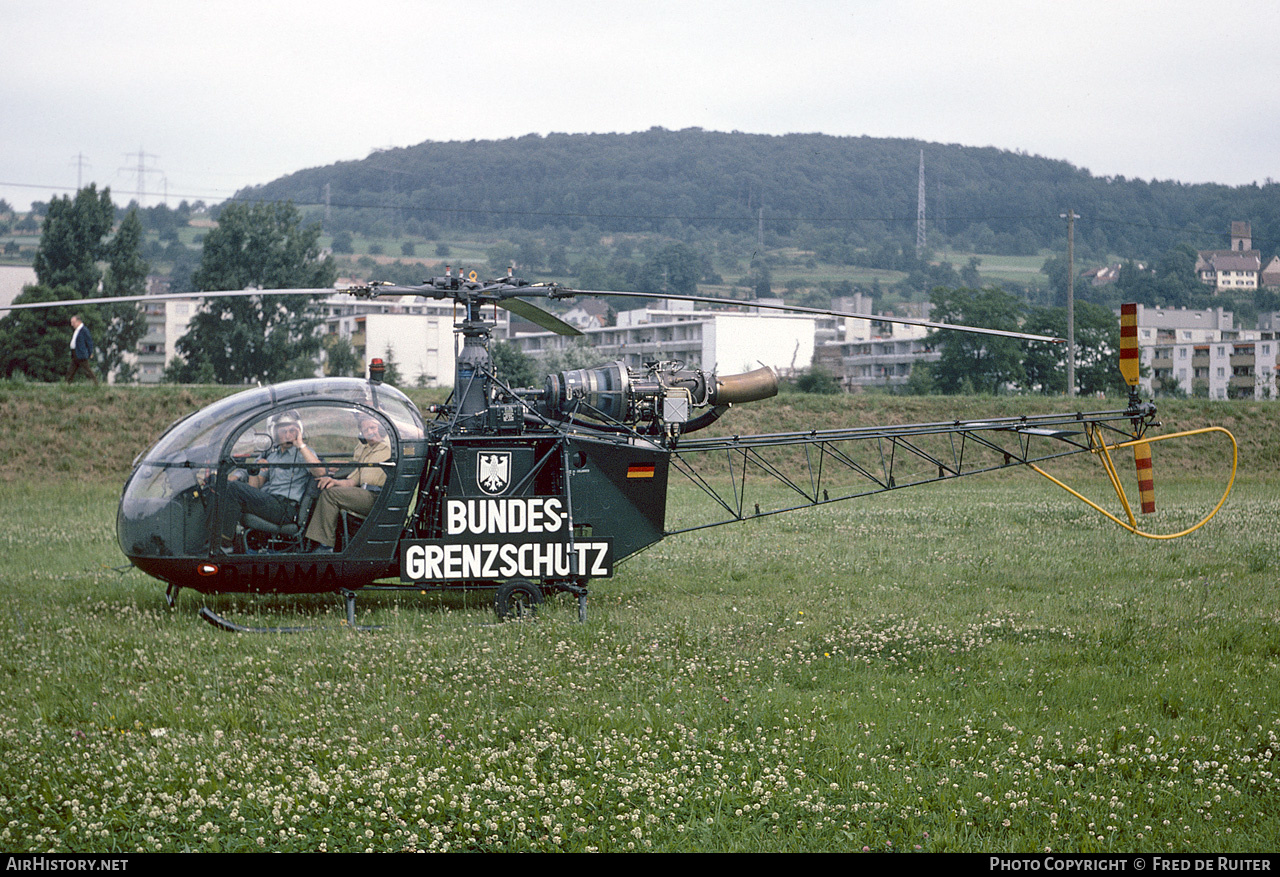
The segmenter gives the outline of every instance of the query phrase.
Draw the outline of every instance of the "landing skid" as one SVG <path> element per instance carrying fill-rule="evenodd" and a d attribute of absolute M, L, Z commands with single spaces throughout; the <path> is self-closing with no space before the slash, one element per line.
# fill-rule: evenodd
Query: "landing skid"
<path fill-rule="evenodd" d="M 207 607 L 202 607 L 198 613 L 201 618 L 214 627 L 224 631 L 238 633 L 255 633 L 278 634 L 311 632 L 330 628 L 305 626 L 295 627 L 250 627 L 237 624 L 217 614 Z M 345 627 L 352 630 L 369 631 L 380 629 L 380 626 L 359 626 L 355 624 L 355 592 L 343 589 L 341 593 L 345 600 L 347 617 Z"/>
<path fill-rule="evenodd" d="M 312 632 L 330 628 L 306 626 L 261 627 L 240 625 L 219 615 L 207 607 L 202 607 L 198 613 L 201 618 L 215 628 L 228 632 L 241 633 L 261 633 L 276 634 Z M 560 583 L 558 589 L 576 596 L 578 623 L 585 623 L 587 619 L 587 604 L 588 590 L 585 584 Z M 380 629 L 379 625 L 366 626 L 355 624 L 355 606 L 356 592 L 343 588 L 340 592 L 344 599 L 346 610 L 346 627 L 357 631 L 370 631 Z M 365 590 L 422 591 L 420 587 L 397 585 L 370 585 Z M 166 592 L 165 599 L 170 609 L 175 608 L 180 587 L 171 584 Z M 504 610 L 502 600 L 497 600 L 494 608 L 500 620 L 523 615 L 523 612 L 512 613 Z M 542 592 L 529 583 L 524 583 L 538 593 L 534 604 L 541 602 Z M 456 590 L 471 590 L 466 587 L 460 587 Z"/>

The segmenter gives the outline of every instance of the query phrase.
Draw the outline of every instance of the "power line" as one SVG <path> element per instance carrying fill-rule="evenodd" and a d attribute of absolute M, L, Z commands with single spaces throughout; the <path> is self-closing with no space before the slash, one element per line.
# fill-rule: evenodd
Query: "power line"
<path fill-rule="evenodd" d="M 657 221 L 672 220 L 714 222 L 759 222 L 759 215 L 726 216 L 722 215 L 597 213 L 472 208 L 453 206 L 420 206 L 366 202 L 322 200 L 312 201 L 285 199 L 299 207 L 322 207 L 350 209 L 448 213 L 473 215 L 592 219 L 627 219 Z M 853 216 L 849 215 L 817 216 L 767 216 L 762 219 L 765 223 L 823 222 L 915 222 L 914 216 Z M 937 217 L 938 222 L 948 219 L 959 222 L 1049 220 L 1049 214 L 1001 215 Z M 271 203 L 281 200 L 247 196 L 243 197 L 212 195 L 205 193 L 170 193 L 173 198 L 208 200 L 220 199 L 229 203 Z M 0 186 L 45 189 L 71 192 L 78 191 L 72 187 L 0 181 Z M 142 195 L 146 193 L 113 188 L 114 193 L 125 195 Z"/>
<path fill-rule="evenodd" d="M 37 184 L 0 181 L 0 187 L 47 190 L 53 192 L 65 192 L 74 193 L 84 186 L 71 186 L 47 184 Z M 185 193 L 171 192 L 167 196 L 189 200 L 200 200 L 208 202 L 231 201 L 232 197 L 224 193 L 215 195 L 207 193 Z M 109 185 L 103 188 L 110 188 L 115 194 L 135 196 L 145 196 L 147 192 L 117 188 Z M 132 168 L 122 168 L 122 170 L 129 170 Z"/>

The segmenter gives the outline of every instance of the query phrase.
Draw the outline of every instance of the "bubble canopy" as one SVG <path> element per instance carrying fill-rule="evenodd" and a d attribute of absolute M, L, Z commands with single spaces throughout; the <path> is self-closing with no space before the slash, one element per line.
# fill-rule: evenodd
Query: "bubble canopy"
<path fill-rule="evenodd" d="M 326 401 L 355 404 L 380 412 L 390 421 L 401 441 L 420 439 L 425 435 L 423 422 L 416 408 L 404 394 L 395 388 L 354 378 L 324 378 L 299 380 L 248 390 L 219 401 L 181 420 L 168 430 L 139 461 L 145 464 L 215 466 L 226 441 L 247 417 L 266 409 Z"/>
<path fill-rule="evenodd" d="M 322 457 L 348 454 L 356 433 L 353 415 L 362 411 L 375 413 L 394 449 L 425 437 L 424 422 L 412 402 L 396 388 L 355 378 L 319 378 L 299 380 L 247 390 L 219 401 L 175 423 L 135 464 L 134 471 L 124 489 L 117 521 L 117 536 L 127 556 L 195 556 L 208 552 L 209 511 L 205 487 L 221 472 L 224 479 L 238 457 L 257 456 L 252 441 L 269 433 L 272 416 L 288 412 L 307 421 L 309 443 L 315 444 Z"/>

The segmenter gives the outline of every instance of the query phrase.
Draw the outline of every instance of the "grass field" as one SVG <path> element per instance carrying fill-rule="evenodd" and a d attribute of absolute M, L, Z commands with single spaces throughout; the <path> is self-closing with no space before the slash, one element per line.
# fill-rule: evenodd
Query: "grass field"
<path fill-rule="evenodd" d="M 622 565 L 615 579 L 594 584 L 586 625 L 571 602 L 551 602 L 534 622 L 497 624 L 483 596 L 362 594 L 359 620 L 382 627 L 366 634 L 343 629 L 339 599 L 208 597 L 209 606 L 244 623 L 321 625 L 325 630 L 297 636 L 239 636 L 216 632 L 194 616 L 203 599 L 184 591 L 176 612 L 164 608 L 162 585 L 126 568 L 113 538 L 118 483 L 107 476 L 0 480 L 0 751 L 0 848 L 15 851 L 252 850 L 584 850 L 1267 851 L 1280 835 L 1280 691 L 1279 498 L 1257 462 L 1275 453 L 1270 408 L 1219 406 L 1234 419 L 1249 463 L 1224 511 L 1195 535 L 1160 545 L 1125 534 L 1041 480 L 1016 473 L 897 492 L 863 501 L 676 537 Z M 1158 476 L 1162 524 L 1177 523 L 1214 492 L 1205 477 Z M 38 395 L 22 389 L 8 395 L 9 414 Z M 41 422 L 32 406 L 19 421 Z"/>

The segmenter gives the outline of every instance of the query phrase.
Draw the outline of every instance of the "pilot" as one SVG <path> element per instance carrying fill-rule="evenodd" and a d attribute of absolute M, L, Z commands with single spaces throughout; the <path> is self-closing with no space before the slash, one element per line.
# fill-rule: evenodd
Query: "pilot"
<path fill-rule="evenodd" d="M 249 470 L 247 481 L 228 481 L 219 502 L 219 526 L 224 550 L 230 550 L 240 518 L 247 512 L 276 524 L 282 524 L 295 519 L 299 504 L 309 486 L 311 478 L 323 476 L 326 471 L 318 457 L 305 443 L 302 424 L 295 414 L 288 412 L 277 417 L 274 423 L 275 446 Z M 316 464 L 312 466 L 297 465 L 305 463 Z"/>
<path fill-rule="evenodd" d="M 374 504 L 378 492 L 385 483 L 385 473 L 381 466 L 375 465 L 389 460 L 391 456 L 390 443 L 377 418 L 360 413 L 357 417 L 360 440 L 352 454 L 357 467 L 346 478 L 321 477 L 318 482 L 321 492 L 305 535 L 316 544 L 315 551 L 332 551 L 335 544 L 337 524 L 341 511 L 345 510 L 363 518 L 368 515 Z"/>

